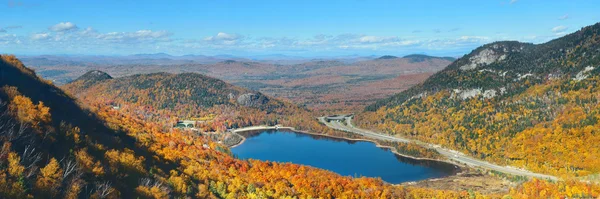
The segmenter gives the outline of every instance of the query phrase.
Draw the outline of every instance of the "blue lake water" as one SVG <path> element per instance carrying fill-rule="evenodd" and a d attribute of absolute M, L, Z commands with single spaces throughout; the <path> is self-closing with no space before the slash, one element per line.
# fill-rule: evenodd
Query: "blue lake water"
<path fill-rule="evenodd" d="M 395 184 L 410 181 L 415 181 L 452 175 L 458 170 L 454 165 L 442 162 L 411 159 L 396 155 L 387 149 L 378 148 L 374 143 L 363 141 L 351 141 L 285 131 L 263 131 L 246 133 L 246 142 L 230 150 L 240 159 L 252 159 L 285 162 L 307 165 L 332 171 L 345 176 L 357 176 L 378 177 L 387 182 Z"/>

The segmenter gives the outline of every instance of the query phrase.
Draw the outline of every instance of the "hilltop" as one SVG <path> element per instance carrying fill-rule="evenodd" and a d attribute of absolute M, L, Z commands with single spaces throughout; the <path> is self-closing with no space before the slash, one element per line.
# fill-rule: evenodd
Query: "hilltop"
<path fill-rule="evenodd" d="M 452 148 L 479 158 L 502 164 L 526 168 L 533 171 L 570 177 L 579 177 L 599 173 L 600 148 L 591 144 L 600 141 L 600 136 L 592 129 L 598 129 L 598 114 L 597 97 L 600 92 L 597 85 L 600 69 L 600 24 L 595 24 L 563 37 L 541 44 L 532 44 L 513 41 L 496 42 L 482 46 L 452 63 L 446 68 L 430 77 L 422 83 L 389 98 L 381 100 L 367 107 L 364 114 L 360 115 L 361 125 L 398 135 L 410 137 Z"/>
<path fill-rule="evenodd" d="M 420 54 L 410 54 L 412 55 L 408 55 L 401 57 L 403 58 L 412 60 L 410 61 L 413 62 L 422 62 L 427 60 L 436 59 L 442 59 L 453 62 L 453 61 L 457 60 L 455 58 L 451 57 L 439 57 L 431 56 Z"/>
<path fill-rule="evenodd" d="M 386 55 L 382 56 L 376 59 L 394 59 L 398 58 L 398 57 L 390 55 Z"/>
<path fill-rule="evenodd" d="M 81 84 L 81 88 L 79 90 L 87 88 L 102 81 L 106 80 L 113 79 L 110 75 L 104 72 L 97 70 L 91 70 L 73 81 L 73 82 L 77 82 Z"/>

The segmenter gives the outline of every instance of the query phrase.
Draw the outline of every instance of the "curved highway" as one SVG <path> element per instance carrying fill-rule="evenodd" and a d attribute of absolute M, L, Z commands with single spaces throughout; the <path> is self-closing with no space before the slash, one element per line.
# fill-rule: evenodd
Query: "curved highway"
<path fill-rule="evenodd" d="M 352 117 L 344 117 L 344 121 L 336 120 L 327 121 L 326 117 L 318 117 L 319 121 L 327 126 L 327 127 L 343 131 L 357 134 L 375 139 L 408 143 L 413 142 L 427 148 L 432 148 L 438 151 L 442 155 L 451 160 L 474 167 L 480 167 L 497 171 L 513 175 L 532 177 L 544 179 L 548 179 L 556 181 L 557 177 L 548 175 L 535 173 L 525 170 L 497 165 L 470 157 L 455 151 L 454 151 L 418 141 L 413 141 L 408 139 L 390 136 L 377 133 L 355 127 L 351 121 Z"/>

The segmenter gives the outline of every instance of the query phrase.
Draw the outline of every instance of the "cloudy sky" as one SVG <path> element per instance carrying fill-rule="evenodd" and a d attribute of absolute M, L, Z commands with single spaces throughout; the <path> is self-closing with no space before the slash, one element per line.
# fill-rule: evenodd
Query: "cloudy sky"
<path fill-rule="evenodd" d="M 125 55 L 143 53 L 167 53 L 175 55 L 193 54 L 216 55 L 225 54 L 241 56 L 276 54 L 300 56 L 377 55 L 402 55 L 414 53 L 449 56 L 459 56 L 483 44 L 500 40 L 516 40 L 525 42 L 542 43 L 600 21 L 600 3 L 596 0 L 423 0 L 416 1 L 390 0 L 288 0 L 282 1 L 248 0 L 144 1 L 123 0 L 115 1 L 47 0 L 41 1 L 19 0 L 7 0 L 0 3 L 0 53 L 27 55 L 59 54 Z"/>

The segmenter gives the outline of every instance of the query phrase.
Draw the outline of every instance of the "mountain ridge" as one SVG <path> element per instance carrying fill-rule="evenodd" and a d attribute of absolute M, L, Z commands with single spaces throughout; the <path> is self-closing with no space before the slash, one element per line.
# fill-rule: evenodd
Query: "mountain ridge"
<path fill-rule="evenodd" d="M 539 76 L 547 75 L 551 73 L 561 73 L 573 75 L 582 70 L 590 64 L 582 63 L 575 67 L 566 68 L 559 65 L 562 64 L 552 60 L 551 56 L 563 57 L 567 55 L 568 50 L 561 47 L 574 49 L 577 45 L 584 43 L 585 35 L 593 36 L 600 31 L 600 23 L 591 26 L 585 27 L 578 31 L 542 44 L 521 43 L 516 41 L 500 41 L 484 45 L 475 49 L 468 54 L 455 61 L 447 67 L 426 80 L 422 83 L 408 90 L 393 96 L 390 98 L 384 99 L 366 107 L 366 111 L 373 111 L 382 106 L 388 101 L 392 101 L 392 105 L 397 105 L 412 97 L 424 92 L 436 92 L 434 91 L 450 88 L 455 88 L 459 85 L 469 88 L 483 85 L 483 89 L 490 88 L 496 88 L 500 84 L 507 83 L 531 72 Z M 494 74 L 490 77 L 495 81 L 480 81 L 472 76 L 475 71 L 484 70 L 504 70 L 508 69 L 511 71 L 502 71 L 507 73 L 502 76 L 504 79 L 513 78 L 508 81 L 503 81 L 497 80 L 501 74 Z M 464 75 L 468 79 L 456 80 L 460 75 Z M 600 56 L 594 56 L 593 61 L 600 60 Z M 597 41 L 592 43 L 597 45 Z"/>
<path fill-rule="evenodd" d="M 357 115 L 358 124 L 395 135 L 403 136 L 444 146 L 478 158 L 500 164 L 525 168 L 531 171 L 550 174 L 567 178 L 586 176 L 600 172 L 600 163 L 595 157 L 600 156 L 600 149 L 591 145 L 600 139 L 592 129 L 599 128 L 597 97 L 600 93 L 597 85 L 600 75 L 600 22 L 543 44 L 534 44 L 511 41 L 494 42 L 477 48 L 419 84 L 405 91 L 367 106 L 362 114 Z"/>

